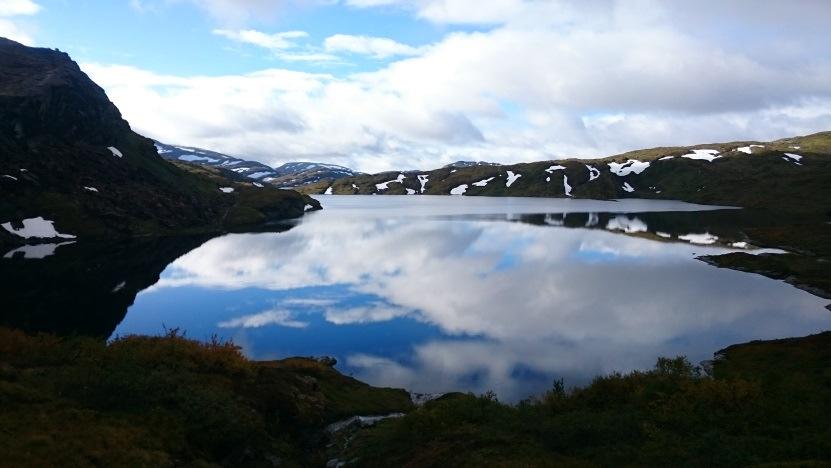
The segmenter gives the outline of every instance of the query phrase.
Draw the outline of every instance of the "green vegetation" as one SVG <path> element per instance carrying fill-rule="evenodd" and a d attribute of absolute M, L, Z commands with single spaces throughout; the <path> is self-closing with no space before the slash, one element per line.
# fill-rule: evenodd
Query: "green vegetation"
<path fill-rule="evenodd" d="M 587 387 L 566 391 L 560 381 L 543 397 L 511 407 L 498 402 L 494 396 L 453 395 L 427 404 L 400 419 L 390 420 L 358 435 L 339 457 L 345 460 L 356 460 L 359 466 L 708 466 L 824 466 L 831 462 L 831 427 L 827 423 L 831 414 L 831 332 L 800 339 L 748 343 L 722 350 L 713 364 L 713 377 L 705 376 L 684 358 L 659 359 L 653 371 L 598 377 Z"/>
<path fill-rule="evenodd" d="M 187 340 L 174 330 L 164 337 L 125 337 L 108 344 L 91 338 L 59 338 L 52 335 L 27 335 L 19 331 L 0 329 L 0 466 L 48 466 L 319 466 L 325 463 L 322 451 L 324 425 L 355 414 L 381 414 L 409 410 L 412 404 L 406 391 L 374 388 L 338 373 L 326 363 L 310 359 L 294 359 L 270 362 L 253 362 L 244 358 L 234 344 L 214 340 L 205 344 Z"/>
<path fill-rule="evenodd" d="M 304 193 L 322 193 L 331 187 L 334 194 L 369 194 L 404 195 L 408 189 L 420 192 L 419 174 L 428 175 L 425 195 L 448 195 L 453 188 L 463 184 L 468 184 L 466 196 L 566 197 L 563 176 L 567 175 L 572 197 L 600 199 L 637 198 L 679 200 L 697 203 L 738 206 L 793 213 L 825 213 L 831 211 L 831 131 L 817 134 L 768 142 L 738 142 L 707 144 L 687 147 L 664 147 L 639 150 L 605 158 L 591 160 L 569 159 L 498 166 L 476 166 L 457 169 L 445 168 L 429 171 L 405 172 L 405 182 L 390 184 L 388 190 L 378 191 L 376 184 L 395 180 L 400 172 L 391 172 L 323 181 L 300 188 Z M 611 173 L 608 163 L 624 163 L 630 159 L 651 162 L 650 167 L 639 174 L 632 173 L 623 177 Z M 695 149 L 712 149 L 720 151 L 720 157 L 710 162 L 679 157 Z M 510 188 L 505 185 L 507 170 L 522 175 Z M 785 153 L 796 153 L 803 158 L 799 165 L 784 159 Z M 751 144 L 764 146 L 754 148 L 751 155 L 737 149 Z M 482 188 L 471 184 L 492 177 L 497 178 Z M 586 165 L 590 165 L 601 172 L 593 180 Z M 559 165 L 566 168 L 549 173 L 544 171 L 552 165 Z M 629 193 L 622 187 L 628 182 L 635 190 Z"/>
<path fill-rule="evenodd" d="M 352 466 L 825 466 L 831 460 L 831 331 L 805 338 L 752 342 L 718 351 L 706 374 L 683 358 L 660 358 L 652 371 L 597 377 L 589 386 L 567 390 L 560 381 L 541 397 L 514 405 L 501 404 L 492 393 L 480 396 L 453 393 L 414 410 L 406 391 L 374 388 L 338 373 L 324 360 L 299 358 L 257 363 L 244 358 L 234 344 L 213 340 L 205 344 L 188 340 L 174 330 L 163 337 L 125 337 L 108 344 L 91 338 L 64 338 L 0 328 L 0 450 L 3 466 L 324 466 L 329 459 L 348 460 Z M 324 428 L 327 424 L 357 414 L 384 414 L 409 411 L 404 418 L 386 420 L 374 427 L 331 438 Z"/>

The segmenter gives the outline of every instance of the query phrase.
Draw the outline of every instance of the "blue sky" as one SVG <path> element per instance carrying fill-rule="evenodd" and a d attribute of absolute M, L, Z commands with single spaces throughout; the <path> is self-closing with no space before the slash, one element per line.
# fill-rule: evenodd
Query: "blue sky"
<path fill-rule="evenodd" d="M 276 165 L 290 161 L 319 161 L 349 166 L 362 171 L 432 168 L 462 159 L 509 163 L 570 157 L 599 157 L 639 148 L 743 140 L 761 141 L 831 129 L 831 39 L 826 27 L 831 21 L 831 3 L 826 0 L 701 0 L 693 3 L 644 0 L 5 0 L 0 3 L 0 34 L 30 45 L 59 48 L 68 52 L 107 93 L 136 131 L 167 143 L 201 147 Z"/>

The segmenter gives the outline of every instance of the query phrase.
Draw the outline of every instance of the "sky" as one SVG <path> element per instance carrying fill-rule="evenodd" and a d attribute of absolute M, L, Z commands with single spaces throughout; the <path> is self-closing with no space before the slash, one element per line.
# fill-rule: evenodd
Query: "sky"
<path fill-rule="evenodd" d="M 31 45 L 67 51 L 108 94 L 137 132 L 166 143 L 200 147 L 276 165 L 291 161 L 313 161 L 339 164 L 368 172 L 402 169 L 432 169 L 460 159 L 509 163 L 577 157 L 601 157 L 639 148 L 743 140 L 769 140 L 831 129 L 831 0 L 377 0 L 0 0 L 0 35 Z"/>

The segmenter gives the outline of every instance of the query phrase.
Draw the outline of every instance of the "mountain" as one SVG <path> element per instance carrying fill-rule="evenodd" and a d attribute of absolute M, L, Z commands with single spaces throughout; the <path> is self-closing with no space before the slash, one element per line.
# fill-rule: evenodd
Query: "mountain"
<path fill-rule="evenodd" d="M 343 166 L 329 164 L 309 162 L 292 162 L 273 168 L 259 162 L 242 159 L 216 152 L 199 148 L 169 145 L 156 141 L 156 148 L 162 157 L 169 160 L 197 165 L 214 167 L 223 171 L 228 171 L 281 188 L 290 188 L 322 182 L 332 182 L 340 178 L 357 176 L 363 174 Z"/>
<path fill-rule="evenodd" d="M 307 207 L 318 208 L 318 203 L 298 193 L 230 179 L 218 171 L 197 171 L 167 162 L 159 156 L 153 141 L 135 133 L 102 89 L 91 80 L 67 54 L 51 49 L 28 47 L 0 37 L 0 210 L 0 242 L 22 242 L 28 238 L 120 237 L 220 231 L 261 224 L 272 219 L 301 216 Z"/>
<path fill-rule="evenodd" d="M 270 182 L 275 185 L 281 187 L 298 187 L 310 184 L 325 182 L 332 182 L 343 178 L 356 176 L 364 174 L 343 166 L 328 164 L 309 162 L 294 162 L 284 164 L 276 168 L 277 176 Z"/>
<path fill-rule="evenodd" d="M 740 142 L 709 144 L 686 147 L 665 147 L 634 151 L 611 157 L 591 160 L 571 159 L 499 166 L 446 167 L 431 171 L 409 172 L 393 172 L 344 178 L 331 183 L 313 184 L 300 189 L 306 193 L 413 195 L 521 196 L 608 199 L 630 198 L 683 200 L 688 202 L 798 211 L 831 212 L 831 131 L 806 136 L 783 139 L 771 142 Z"/>
<path fill-rule="evenodd" d="M 481 161 L 457 161 L 446 165 L 442 168 L 449 168 L 454 169 L 470 167 L 477 166 L 501 166 L 501 164 Z"/>
<path fill-rule="evenodd" d="M 246 160 L 216 152 L 199 148 L 170 145 L 155 141 L 155 145 L 159 155 L 168 160 L 220 168 L 259 181 L 269 182 L 278 173 L 272 168 L 259 162 Z"/>

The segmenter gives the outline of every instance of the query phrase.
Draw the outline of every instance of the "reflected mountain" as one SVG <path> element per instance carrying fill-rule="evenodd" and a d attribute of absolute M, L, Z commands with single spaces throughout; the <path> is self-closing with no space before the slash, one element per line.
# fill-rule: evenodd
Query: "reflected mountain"
<path fill-rule="evenodd" d="M 158 281 L 160 273 L 174 260 L 203 244 L 209 237 L 164 238 L 140 239 L 123 242 L 83 242 L 26 246 L 12 249 L 0 259 L 0 294 L 5 299 L 0 315 L 0 325 L 34 332 L 48 332 L 63 335 L 75 334 L 108 337 L 122 320 L 138 293 Z"/>

